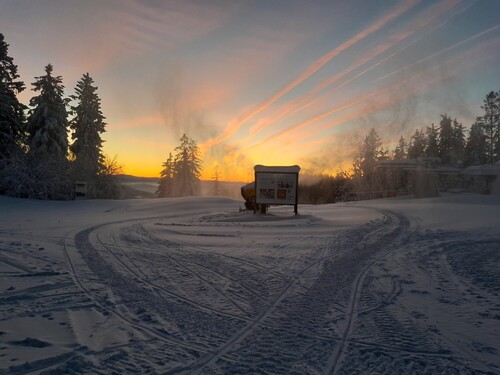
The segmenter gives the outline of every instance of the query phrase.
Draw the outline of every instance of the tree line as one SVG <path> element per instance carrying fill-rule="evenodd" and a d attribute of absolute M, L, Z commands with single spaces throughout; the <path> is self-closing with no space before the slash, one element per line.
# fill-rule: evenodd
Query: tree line
<path fill-rule="evenodd" d="M 30 99 L 28 107 L 21 103 L 17 96 L 26 89 L 25 83 L 20 79 L 17 66 L 8 52 L 9 45 L 5 42 L 4 35 L 0 33 L 0 194 L 18 197 L 41 199 L 73 199 L 75 182 L 84 180 L 88 187 L 88 196 L 94 198 L 119 198 L 121 190 L 114 176 L 121 172 L 121 168 L 115 159 L 106 158 L 102 151 L 103 143 L 102 135 L 106 130 L 106 124 L 96 86 L 89 73 L 85 73 L 77 83 L 74 90 L 75 94 L 65 98 L 62 77 L 54 74 L 54 67 L 50 64 L 46 65 L 43 75 L 36 77 L 31 85 L 35 95 Z M 191 196 L 200 194 L 200 179 L 202 162 L 199 149 L 195 141 L 183 134 L 179 145 L 163 164 L 160 181 L 156 192 L 159 197 Z M 218 192 L 218 172 L 214 189 Z"/>
<path fill-rule="evenodd" d="M 481 106 L 482 112 L 468 130 L 461 122 L 447 114 L 442 114 L 438 125 L 433 124 L 417 130 L 408 138 L 401 136 L 397 145 L 393 150 L 386 149 L 382 140 L 376 129 L 371 128 L 360 144 L 353 161 L 351 171 L 342 171 L 333 176 L 329 175 L 323 175 L 319 177 L 312 183 L 302 183 L 299 192 L 299 201 L 303 203 L 331 203 L 341 200 L 349 200 L 355 195 L 361 196 L 366 193 L 373 198 L 373 192 L 384 190 L 391 190 L 395 191 L 408 189 L 408 175 L 400 170 L 395 169 L 388 171 L 377 167 L 382 162 L 391 160 L 396 161 L 409 161 L 423 159 L 434 165 L 463 168 L 476 165 L 495 164 L 500 163 L 500 91 L 491 91 L 485 97 Z"/>
<path fill-rule="evenodd" d="M 121 171 L 115 159 L 106 158 L 102 151 L 103 142 L 102 135 L 106 130 L 106 124 L 96 86 L 89 73 L 85 73 L 77 83 L 73 95 L 65 98 L 62 77 L 54 74 L 54 67 L 50 64 L 45 66 L 43 75 L 36 77 L 31 84 L 35 94 L 27 106 L 18 101 L 17 96 L 26 89 L 13 59 L 8 53 L 8 45 L 0 32 L 0 194 L 22 197 L 44 199 L 69 199 L 73 197 L 74 181 L 88 181 L 90 197 L 118 198 L 120 193 L 118 184 L 113 177 Z M 380 189 L 399 189 L 408 183 L 403 174 L 391 171 L 390 184 L 377 165 L 385 160 L 404 161 L 426 158 L 434 159 L 443 165 L 464 167 L 485 164 L 494 164 L 500 162 L 500 91 L 492 91 L 484 99 L 481 114 L 468 130 L 461 122 L 447 114 L 442 114 L 438 125 L 433 124 L 416 130 L 407 140 L 403 135 L 393 150 L 384 148 L 382 140 L 375 129 L 371 129 L 362 141 L 354 158 L 351 171 L 341 171 L 334 176 L 324 175 L 317 177 L 314 183 L 301 183 L 299 199 L 302 203 L 323 203 L 346 199 L 354 192 L 373 191 Z M 185 134 L 180 139 L 180 143 L 163 164 L 156 193 L 158 197 L 173 197 L 199 195 L 202 162 L 196 142 Z M 220 192 L 220 175 L 217 169 L 213 178 L 215 195 Z"/>
<path fill-rule="evenodd" d="M 35 95 L 30 99 L 28 107 L 20 102 L 16 96 L 27 88 L 20 78 L 17 66 L 7 52 L 9 46 L 4 39 L 4 35 L 0 33 L 0 194 L 39 199 L 72 199 L 75 181 L 82 180 L 88 182 L 90 197 L 115 197 L 119 190 L 111 177 L 120 170 L 115 159 L 107 159 L 102 152 L 103 141 L 101 135 L 105 130 L 106 125 L 105 118 L 101 110 L 101 102 L 92 77 L 86 72 L 76 84 L 74 96 L 65 97 L 62 77 L 54 74 L 54 67 L 50 64 L 45 66 L 43 75 L 36 77 L 31 85 Z"/>
<path fill-rule="evenodd" d="M 401 136 L 397 145 L 393 150 L 387 149 L 376 129 L 372 128 L 361 142 L 354 158 L 351 171 L 340 171 L 335 176 L 327 175 L 315 176 L 314 182 L 308 181 L 300 184 L 299 195 L 299 203 L 332 203 L 340 200 L 363 199 L 363 195 L 372 196 L 375 191 L 410 191 L 408 175 L 401 170 L 394 169 L 389 171 L 378 168 L 382 161 L 413 161 L 425 159 L 433 165 L 464 168 L 472 165 L 493 164 L 500 162 L 500 91 L 492 91 L 486 95 L 481 107 L 483 112 L 468 130 L 461 122 L 447 114 L 442 114 L 438 125 L 432 124 L 421 129 L 416 129 L 409 139 Z M 180 145 L 170 154 L 164 163 L 156 194 L 160 198 L 199 195 L 200 191 L 201 158 L 196 142 L 184 134 L 180 140 Z M 218 195 L 220 175 L 217 168 L 213 177 L 214 185 L 214 194 Z"/>

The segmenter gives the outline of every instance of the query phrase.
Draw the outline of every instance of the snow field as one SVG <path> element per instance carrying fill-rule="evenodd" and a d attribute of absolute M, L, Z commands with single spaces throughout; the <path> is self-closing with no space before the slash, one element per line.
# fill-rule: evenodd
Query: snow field
<path fill-rule="evenodd" d="M 500 326 L 500 198 L 492 196 L 452 195 L 424 200 L 402 198 L 320 206 L 302 206 L 295 217 L 290 207 L 273 207 L 267 217 L 238 211 L 239 201 L 209 198 L 115 201 L 43 202 L 0 198 L 0 291 L 0 373 L 112 373 L 193 374 L 257 373 L 266 374 L 341 374 L 364 373 L 395 374 L 499 374 Z"/>

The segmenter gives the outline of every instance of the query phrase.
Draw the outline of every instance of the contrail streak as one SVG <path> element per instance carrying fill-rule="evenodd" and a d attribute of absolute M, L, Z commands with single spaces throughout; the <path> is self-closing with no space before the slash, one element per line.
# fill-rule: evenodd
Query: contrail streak
<path fill-rule="evenodd" d="M 393 10 L 364 30 L 359 33 L 328 53 L 318 59 L 293 81 L 264 102 L 241 120 L 230 123 L 223 133 L 219 137 L 206 141 L 202 146 L 203 149 L 210 147 L 230 138 L 239 128 L 263 110 L 304 81 L 313 75 L 334 58 L 357 43 L 366 38 L 373 33 L 379 30 L 392 21 L 416 5 L 421 0 L 405 0 Z"/>
<path fill-rule="evenodd" d="M 412 80 L 424 75 L 425 72 L 420 72 L 412 76 L 386 86 L 370 93 L 357 98 L 347 103 L 330 110 L 283 130 L 270 135 L 261 141 L 245 148 L 246 149 L 255 148 L 260 146 L 286 134 L 295 131 L 321 119 L 365 101 L 374 97 L 376 97 L 396 87 L 398 87 L 404 82 Z M 322 130 L 339 124 L 337 122 L 319 128 Z M 406 92 L 406 96 L 411 93 Z"/>
<path fill-rule="evenodd" d="M 250 129 L 251 135 L 245 140 L 246 141 L 260 131 L 286 116 L 289 113 L 296 113 L 310 106 L 335 91 L 345 86 L 396 55 L 400 52 L 417 41 L 414 41 L 403 48 L 393 53 L 389 56 L 372 65 L 339 85 L 330 89 L 319 96 L 311 100 L 316 95 L 329 86 L 344 78 L 351 73 L 387 51 L 402 41 L 413 35 L 418 31 L 426 27 L 444 14 L 448 12 L 459 3 L 458 0 L 445 0 L 426 12 L 422 14 L 405 30 L 395 34 L 391 37 L 387 38 L 390 42 L 379 45 L 368 52 L 355 63 L 334 76 L 327 79 L 303 96 L 283 108 L 277 116 L 263 123 L 257 124 Z M 441 24 L 431 30 L 434 30 L 443 25 Z"/>
<path fill-rule="evenodd" d="M 486 34 L 496 30 L 500 28 L 500 24 L 499 24 L 481 32 L 474 35 L 455 44 L 444 49 L 434 53 L 411 64 L 397 70 L 375 80 L 371 82 L 374 83 L 384 80 L 389 77 L 399 73 L 407 70 L 419 64 L 435 57 L 458 47 L 469 42 L 478 38 Z"/>
<path fill-rule="evenodd" d="M 360 97 L 350 102 L 337 107 L 333 109 L 313 117 L 307 120 L 283 130 L 270 135 L 261 141 L 253 145 L 246 147 L 245 149 L 255 148 L 260 146 L 273 140 L 286 134 L 306 126 L 314 122 L 338 112 L 339 112 L 355 105 L 368 99 L 378 95 L 390 89 L 396 85 L 391 85 L 384 88 L 371 93 Z"/>

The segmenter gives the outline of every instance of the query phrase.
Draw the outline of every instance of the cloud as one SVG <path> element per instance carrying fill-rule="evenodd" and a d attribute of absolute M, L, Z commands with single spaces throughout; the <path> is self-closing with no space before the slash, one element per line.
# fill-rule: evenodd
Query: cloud
<path fill-rule="evenodd" d="M 174 2 L 148 2 L 133 0 L 120 0 L 118 4 L 127 35 L 133 39 L 137 38 L 137 45 L 142 45 L 149 48 L 173 48 L 178 47 L 188 42 L 201 38 L 223 26 L 230 17 L 236 6 L 229 3 L 224 6 L 215 7 L 207 3 L 190 1 Z"/>
<path fill-rule="evenodd" d="M 373 83 L 376 83 L 380 81 L 386 80 L 387 78 L 407 72 L 432 59 L 463 46 L 464 45 L 475 40 L 500 29 L 500 25 L 497 25 L 480 32 L 473 35 L 463 40 L 448 47 L 442 49 L 416 61 L 401 68 L 400 68 L 374 80 Z"/>
<path fill-rule="evenodd" d="M 290 83 L 259 105 L 250 113 L 242 119 L 238 121 L 230 121 L 222 134 L 217 137 L 205 142 L 205 146 L 209 147 L 226 140 L 236 133 L 240 127 L 272 104 L 318 71 L 333 59 L 354 45 L 382 28 L 390 22 L 403 14 L 417 4 L 420 0 L 405 0 L 396 7 L 362 31 L 357 34 L 326 54 L 316 60 L 304 71 L 300 74 Z"/>
<path fill-rule="evenodd" d="M 157 114 L 149 114 L 144 116 L 129 119 L 122 121 L 116 119 L 110 122 L 107 126 L 108 130 L 117 130 L 134 129 L 138 129 L 146 127 L 155 127 L 164 125 L 163 117 Z"/>
<path fill-rule="evenodd" d="M 397 45 L 402 41 L 408 39 L 416 33 L 422 30 L 428 31 L 430 25 L 452 9 L 459 3 L 457 0 L 445 0 L 426 10 L 420 13 L 401 30 L 397 31 L 377 44 L 365 53 L 346 68 L 333 76 L 321 82 L 304 95 L 282 106 L 277 111 L 277 115 L 268 117 L 264 120 L 260 120 L 250 128 L 250 134 L 246 140 L 247 142 L 261 131 L 291 113 L 296 113 L 303 110 L 334 92 L 351 83 L 390 58 L 395 56 L 397 52 L 375 63 L 353 76 L 318 96 L 323 90 L 347 77 L 349 75 Z"/>
<path fill-rule="evenodd" d="M 202 178 L 210 180 L 213 175 L 213 166 L 218 165 L 220 175 L 223 180 L 236 181 L 253 181 L 253 168 L 255 164 L 248 154 L 241 151 L 241 149 L 233 144 L 229 144 L 225 142 L 222 142 L 207 150 L 203 155 L 204 165 L 203 175 Z"/>

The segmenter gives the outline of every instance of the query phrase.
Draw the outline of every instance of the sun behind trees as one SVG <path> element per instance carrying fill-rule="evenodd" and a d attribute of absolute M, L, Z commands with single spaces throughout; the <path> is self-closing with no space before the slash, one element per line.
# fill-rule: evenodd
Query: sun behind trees
<path fill-rule="evenodd" d="M 160 198 L 171 197 L 178 197 L 200 195 L 200 179 L 202 167 L 202 162 L 200 156 L 200 152 L 196 142 L 185 134 L 180 139 L 180 145 L 176 147 L 174 156 L 170 152 L 167 160 L 163 164 L 164 169 L 160 173 L 160 179 L 156 193 Z"/>

